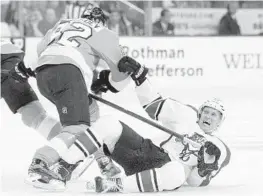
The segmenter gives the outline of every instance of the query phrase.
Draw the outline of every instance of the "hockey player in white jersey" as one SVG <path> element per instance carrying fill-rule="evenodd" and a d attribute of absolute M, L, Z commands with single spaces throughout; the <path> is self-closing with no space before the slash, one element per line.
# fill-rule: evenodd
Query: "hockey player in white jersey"
<path fill-rule="evenodd" d="M 137 134 L 133 129 L 121 122 L 114 124 L 109 121 L 106 123 L 112 128 L 110 137 L 106 132 L 104 137 L 109 139 L 106 143 L 105 153 L 118 163 L 124 168 L 127 177 L 106 179 L 99 177 L 95 177 L 95 183 L 89 182 L 87 185 L 88 189 L 93 188 L 98 192 L 153 192 L 169 190 L 175 190 L 185 183 L 191 186 L 207 186 L 214 177 L 229 163 L 231 154 L 229 148 L 218 138 L 213 134 L 219 129 L 225 118 L 225 110 L 223 105 L 219 100 L 215 99 L 209 100 L 203 103 L 198 110 L 188 105 L 183 104 L 170 98 L 163 98 L 151 85 L 145 76 L 147 69 L 129 57 L 125 58 L 119 64 L 120 71 L 125 72 L 130 74 L 136 84 L 136 92 L 141 104 L 150 117 L 160 122 L 169 129 L 173 130 L 177 133 L 184 135 L 187 139 L 183 141 L 171 135 L 165 134 L 163 140 L 158 143 L 153 143 L 150 139 L 146 139 Z M 97 130 L 101 129 L 98 126 Z"/>
<path fill-rule="evenodd" d="M 68 157 L 69 150 L 74 144 L 78 146 L 77 151 L 73 157 L 87 157 L 98 151 L 102 145 L 101 139 L 97 133 L 90 128 L 90 111 L 89 106 L 93 101 L 88 96 L 88 89 L 91 84 L 93 70 L 99 61 L 105 61 L 111 70 L 111 73 L 105 74 L 102 77 L 107 80 L 107 88 L 114 92 L 122 90 L 129 83 L 129 78 L 127 74 L 119 72 L 117 65 L 122 56 L 121 50 L 119 46 L 119 39 L 117 35 L 105 27 L 105 16 L 100 8 L 95 7 L 91 10 L 84 12 L 81 18 L 77 19 L 59 21 L 52 30 L 49 30 L 38 46 L 38 56 L 39 54 L 38 64 L 33 68 L 36 73 L 36 78 L 38 87 L 42 95 L 52 102 L 56 106 L 63 129 L 56 137 L 50 140 L 50 144 L 37 150 L 29 171 L 29 182 L 35 186 L 51 185 L 50 181 L 57 183 L 68 180 L 49 169 L 51 166 L 58 162 L 59 159 Z"/>

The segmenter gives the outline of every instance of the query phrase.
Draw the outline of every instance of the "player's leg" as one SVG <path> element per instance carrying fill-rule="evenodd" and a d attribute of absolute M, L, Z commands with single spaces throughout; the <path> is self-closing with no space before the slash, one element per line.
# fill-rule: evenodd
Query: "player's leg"
<path fill-rule="evenodd" d="M 69 152 L 62 158 L 68 163 L 74 164 L 80 160 L 84 160 L 82 164 L 81 162 L 78 167 L 73 171 L 71 179 L 75 179 L 79 177 L 84 171 L 88 169 L 88 167 L 93 160 L 97 160 L 96 161 L 101 172 L 101 174 L 108 178 L 112 177 L 116 177 L 118 175 L 122 173 L 118 166 L 113 162 L 111 158 L 104 153 L 105 144 L 95 152 L 92 161 L 87 155 L 85 147 L 82 145 L 86 143 L 86 138 L 77 138 L 75 144 L 70 147 Z M 108 116 L 104 116 L 95 122 L 94 122 L 90 128 L 92 130 L 98 134 L 101 139 L 103 143 L 107 143 L 110 149 L 114 149 L 114 144 L 118 141 L 122 128 L 120 122 L 112 117 Z M 94 107 L 90 107 L 91 111 L 91 119 L 94 118 Z M 66 172 L 69 173 L 71 172 Z"/>
<path fill-rule="evenodd" d="M 152 143 L 152 141 L 144 138 L 137 133 L 130 127 L 124 123 L 120 123 L 122 124 L 122 133 L 118 141 L 115 146 L 114 151 L 110 155 L 114 161 L 115 161 L 123 167 L 125 171 L 126 175 L 131 175 L 135 173 L 143 171 L 148 169 L 160 167 L 166 163 L 170 161 L 168 154 L 158 147 Z"/>
<path fill-rule="evenodd" d="M 89 155 L 89 154 L 86 149 L 84 144 L 81 143 L 86 143 L 86 139 L 84 136 L 81 140 L 77 138 L 73 145 L 70 147 L 68 152 L 61 156 L 67 162 L 71 164 L 73 164 L 81 160 L 82 160 L 86 159 Z M 92 99 L 89 96 L 89 102 L 90 124 L 92 125 L 98 120 L 100 116 L 99 107 L 96 101 Z"/>
<path fill-rule="evenodd" d="M 59 161 L 59 162 L 52 166 L 54 170 L 56 170 L 66 181 L 74 179 L 76 179 L 82 175 L 91 164 L 94 160 L 94 156 L 90 157 L 86 151 L 87 151 L 84 144 L 83 146 L 83 141 L 77 139 L 74 144 L 69 148 L 68 152 L 63 155 Z M 92 126 L 99 118 L 100 114 L 99 107 L 97 103 L 93 98 L 92 100 L 89 96 L 89 100 L 90 122 Z M 84 143 L 86 143 L 85 138 L 82 139 L 84 139 Z"/>
<path fill-rule="evenodd" d="M 160 167 L 164 164 L 170 161 L 169 156 L 161 149 L 153 144 L 151 140 L 144 138 L 138 134 L 129 126 L 122 122 L 108 117 L 99 119 L 92 128 L 96 129 L 96 133 L 102 138 L 103 143 L 106 145 L 104 149 L 104 153 L 109 156 L 120 165 L 124 168 L 126 175 L 131 175 L 138 172 L 156 167 Z M 105 125 L 110 128 L 105 130 Z"/>
<path fill-rule="evenodd" d="M 87 143 L 87 138 L 83 137 L 76 139 L 75 143 L 69 149 L 68 153 L 65 154 L 59 162 L 52 166 L 52 170 L 53 170 L 62 175 L 66 182 L 70 180 L 76 179 L 84 172 L 85 172 L 93 161 L 96 160 L 100 170 L 101 170 L 102 175 L 106 176 L 107 178 L 115 176 L 121 173 L 121 171 L 109 157 L 104 154 L 102 146 L 95 152 L 92 157 L 89 157 L 85 144 Z M 91 131 L 96 133 L 102 140 L 102 142 L 106 142 L 112 149 L 115 143 L 116 143 L 121 132 L 121 125 L 119 121 L 109 116 L 104 116 L 95 122 L 94 122 L 90 128 Z M 93 113 L 95 108 L 97 112 L 97 104 L 93 101 L 90 107 L 91 113 L 91 119 L 97 119 L 96 117 L 98 112 Z M 77 161 L 79 163 L 75 169 L 74 166 Z M 96 107 L 91 107 L 92 105 Z"/>
<path fill-rule="evenodd" d="M 73 145 L 69 148 L 68 152 L 62 155 L 58 162 L 51 166 L 50 169 L 59 175 L 65 182 L 71 180 L 75 180 L 79 178 L 93 162 L 94 160 L 94 156 L 89 156 L 89 155 L 86 148 L 85 147 L 86 140 L 84 137 L 82 141 L 77 139 Z M 95 123 L 99 117 L 99 109 L 98 105 L 95 100 L 94 100 L 90 98 L 89 101 L 90 119 L 91 125 Z M 53 188 L 57 189 L 56 187 Z"/>
<path fill-rule="evenodd" d="M 97 192 L 105 192 L 109 191 L 108 188 L 114 190 L 119 190 L 121 189 L 125 191 L 139 192 L 141 187 L 142 192 L 154 191 L 158 191 L 158 185 L 154 184 L 156 180 L 156 173 L 158 173 L 160 168 L 166 165 L 171 161 L 167 153 L 166 153 L 161 149 L 153 144 L 151 140 L 143 138 L 138 134 L 131 128 L 123 122 L 119 122 L 119 125 L 115 127 L 117 128 L 114 133 L 119 136 L 116 138 L 110 138 L 111 136 L 109 134 L 109 140 L 104 140 L 108 148 L 105 149 L 105 153 L 107 154 L 115 161 L 125 169 L 125 173 L 128 177 L 123 179 L 119 178 L 111 178 L 104 180 L 101 178 L 96 178 L 96 186 Z M 178 170 L 177 177 L 183 173 L 181 166 Z M 87 186 L 88 189 L 94 187 L 92 183 L 88 183 Z M 178 182 L 181 182 L 181 177 L 180 177 Z M 131 183 L 129 188 L 128 183 Z M 161 170 L 166 170 L 162 168 Z M 158 176 L 160 179 L 160 174 Z M 104 137 L 106 138 L 106 134 Z"/>
<path fill-rule="evenodd" d="M 119 178 L 104 179 L 100 177 L 96 177 L 95 182 L 87 182 L 87 188 L 89 189 L 93 187 L 97 193 L 114 192 L 134 193 L 147 192 L 173 191 L 181 187 L 184 183 L 187 177 L 184 168 L 183 164 L 177 161 L 171 161 L 160 167 L 142 171 L 130 176 Z"/>
<path fill-rule="evenodd" d="M 17 113 L 21 114 L 21 116 L 23 123 L 29 127 L 34 129 L 38 131 L 45 139 L 49 140 L 51 139 L 60 133 L 62 129 L 61 123 L 59 121 L 52 117 L 48 115 L 46 111 L 43 107 L 41 103 L 38 101 L 34 101 L 18 109 Z"/>
<path fill-rule="evenodd" d="M 1 74 L 1 97 L 3 97 L 8 106 L 13 113 L 19 113 L 21 116 L 22 122 L 27 126 L 34 129 L 40 133 L 43 137 L 49 140 L 55 136 L 60 132 L 62 128 L 60 122 L 49 116 L 39 101 L 36 94 L 28 82 L 27 78 L 24 78 L 17 74 L 13 72 L 12 76 L 8 74 Z"/>
<path fill-rule="evenodd" d="M 108 153 L 106 156 L 104 150 L 107 149 L 107 153 L 109 148 L 112 152 L 115 146 L 115 145 L 119 139 L 120 136 L 122 131 L 122 127 L 120 122 L 115 118 L 111 116 L 103 116 L 96 123 L 95 122 L 91 128 L 95 130 L 98 135 L 99 133 L 99 135 L 103 142 L 103 147 L 98 150 L 94 155 L 94 157 L 97 163 L 102 175 L 103 175 L 108 178 L 111 177 L 118 175 L 122 172 L 119 168 L 112 160 L 108 155 Z"/>
<path fill-rule="evenodd" d="M 75 143 L 76 139 L 80 140 L 80 138 L 87 138 L 82 143 L 88 155 L 93 154 L 101 145 L 97 136 L 89 128 L 90 123 L 89 114 L 89 102 L 87 88 L 82 74 L 78 68 L 73 65 L 67 64 L 61 65 L 51 65 L 43 66 L 37 70 L 37 81 L 40 92 L 47 98 L 56 105 L 59 115 L 61 123 L 63 126 L 62 132 L 50 141 L 50 145 L 40 148 L 35 154 L 34 160 L 32 164 L 32 173 L 42 174 L 47 175 L 47 177 L 57 178 L 58 177 L 49 171 L 48 166 L 52 165 L 58 161 L 60 157 L 67 153 L 69 148 Z"/>
<path fill-rule="evenodd" d="M 112 160 L 110 156 L 113 156 L 118 163 L 125 167 L 126 174 L 132 174 L 136 172 L 133 168 L 132 170 L 134 162 L 129 160 L 137 159 L 141 163 L 138 163 L 142 165 L 144 160 L 143 157 L 145 155 L 142 151 L 139 155 L 134 152 L 143 147 L 143 151 L 147 149 L 146 144 L 147 143 L 149 148 L 151 144 L 150 140 L 146 140 L 148 142 L 142 142 L 145 140 L 129 127 L 123 123 L 119 121 L 113 117 L 109 116 L 104 116 L 99 119 L 92 125 L 90 129 L 94 131 L 102 140 L 104 148 L 100 148 L 94 155 L 102 174 L 108 178 L 118 175 L 121 171 Z M 77 146 L 73 145 L 70 149 L 68 156 L 70 158 L 75 156 L 78 154 L 78 150 Z M 77 138 L 76 141 L 82 148 L 82 144 L 85 143 L 85 138 Z M 123 158 L 121 154 L 128 154 L 132 155 Z M 70 163 L 70 160 L 65 157 L 64 159 Z M 147 167 L 153 167 L 148 164 Z M 81 149 L 85 152 L 85 148 Z M 76 158 L 75 162 L 79 160 Z M 161 156 L 158 157 L 158 161 Z M 127 165 L 125 161 L 125 160 L 127 160 Z M 158 166 L 155 163 L 154 166 Z M 145 167 L 141 167 L 142 169 Z"/>

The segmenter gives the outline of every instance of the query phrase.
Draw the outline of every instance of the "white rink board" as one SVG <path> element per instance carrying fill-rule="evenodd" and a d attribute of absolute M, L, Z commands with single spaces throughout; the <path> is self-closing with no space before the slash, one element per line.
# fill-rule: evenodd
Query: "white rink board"
<path fill-rule="evenodd" d="M 162 88 L 172 88 L 176 86 L 177 88 L 216 87 L 246 87 L 250 88 L 259 87 L 263 88 L 263 41 L 262 37 L 215 37 L 211 38 L 207 37 L 175 37 L 171 38 L 163 37 L 150 37 L 146 38 L 134 37 L 125 37 L 120 39 L 120 43 L 126 53 L 151 69 L 149 74 L 153 77 L 156 85 Z M 37 62 L 37 44 L 41 38 L 27 38 L 25 42 L 26 52 L 25 61 L 30 67 Z"/>
<path fill-rule="evenodd" d="M 169 194 L 183 196 L 193 195 L 197 196 L 242 195 L 253 195 L 258 196 L 263 195 L 262 186 L 263 156 L 263 127 L 262 122 L 263 100 L 263 82 L 259 79 L 262 74 L 262 68 L 249 70 L 237 69 L 228 74 L 237 74 L 233 79 L 234 85 L 228 85 L 227 81 L 231 81 L 231 78 L 223 77 L 225 72 L 219 72 L 222 83 L 212 80 L 213 77 L 209 80 L 201 78 L 181 77 L 177 78 L 171 77 L 152 77 L 152 83 L 155 84 L 164 95 L 168 95 L 183 102 L 198 106 L 206 99 L 212 97 L 220 97 L 225 103 L 227 110 L 227 118 L 219 133 L 222 139 L 230 146 L 232 153 L 232 158 L 230 163 L 212 182 L 208 187 L 200 188 L 195 188 L 183 187 L 173 193 L 158 193 L 153 195 Z M 19 115 L 13 115 L 8 109 L 3 100 L 1 100 L 1 170 L 2 174 L 1 183 L 1 189 L 8 195 L 53 195 L 57 196 L 64 195 L 85 195 L 85 190 L 82 183 L 71 184 L 68 191 L 64 193 L 49 193 L 34 189 L 24 184 L 23 180 L 36 148 L 40 147 L 46 142 L 38 134 L 24 126 L 21 121 Z M 132 90 L 133 84 L 123 92 L 115 95 L 111 94 L 106 95 L 105 98 L 121 105 L 142 115 L 146 116 L 139 105 L 135 95 Z M 114 114 L 136 129 L 138 133 L 148 137 L 154 138 L 158 137 L 159 131 L 104 106 L 101 107 L 102 111 L 106 114 Z M 211 66 L 219 66 L 217 59 L 208 58 L 207 63 L 203 64 L 201 58 L 191 59 L 196 55 L 192 52 L 193 55 L 181 62 L 190 61 L 193 66 L 200 64 L 208 66 L 210 62 L 215 62 Z M 262 45 L 252 46 L 261 41 L 259 39 L 254 41 L 246 41 L 251 44 L 246 48 L 240 48 L 240 52 L 244 51 L 248 53 L 257 53 Z M 41 100 L 50 115 L 58 117 L 54 106 L 41 96 Z M 35 62 L 34 49 L 32 46 L 27 56 L 27 62 Z M 97 174 L 97 169 L 93 166 L 94 170 L 88 170 L 82 180 L 89 178 Z M 191 46 L 186 44 L 182 41 L 178 41 L 186 51 L 190 50 Z M 184 38 L 185 42 L 190 44 L 192 39 L 197 44 L 198 39 L 189 38 L 189 39 Z M 209 47 L 204 46 L 208 56 L 213 56 L 217 54 L 208 52 Z M 148 59 L 147 62 L 152 65 L 156 63 L 156 59 Z M 31 79 L 30 82 L 37 92 L 35 81 Z M 127 37 L 126 43 L 132 43 Z M 211 86 L 208 82 L 215 83 Z M 231 46 L 227 48 L 231 51 Z M 261 55 L 261 64 L 263 56 Z"/>

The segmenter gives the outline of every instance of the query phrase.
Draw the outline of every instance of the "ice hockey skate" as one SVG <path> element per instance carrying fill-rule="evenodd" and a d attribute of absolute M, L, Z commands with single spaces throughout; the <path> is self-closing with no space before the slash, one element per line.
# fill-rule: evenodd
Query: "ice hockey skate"
<path fill-rule="evenodd" d="M 65 190 L 65 183 L 61 178 L 59 174 L 51 170 L 46 164 L 46 163 L 41 160 L 37 159 L 34 159 L 31 164 L 28 171 L 28 176 L 25 181 L 26 181 L 26 183 L 31 185 L 37 188 L 54 191 L 60 191 Z"/>
<path fill-rule="evenodd" d="M 107 178 L 113 178 L 113 177 L 115 178 L 120 176 L 121 175 L 121 171 L 119 167 L 108 157 L 107 156 L 103 156 L 99 158 L 98 157 L 97 162 L 99 167 L 102 175 L 106 177 Z"/>
<path fill-rule="evenodd" d="M 71 180 L 72 174 L 72 173 L 78 166 L 81 162 L 84 162 L 82 161 L 78 161 L 78 162 L 74 164 L 70 164 L 65 161 L 66 160 L 60 159 L 57 163 L 50 167 L 50 169 L 58 175 L 59 175 L 59 178 L 66 183 L 67 181 Z"/>

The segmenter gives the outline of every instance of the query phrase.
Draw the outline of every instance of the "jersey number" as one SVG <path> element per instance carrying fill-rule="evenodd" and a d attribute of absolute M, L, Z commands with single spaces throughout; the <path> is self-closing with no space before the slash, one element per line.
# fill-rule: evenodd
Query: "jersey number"
<path fill-rule="evenodd" d="M 88 26 L 78 22 L 75 22 L 70 24 L 70 28 L 62 32 L 60 30 L 67 25 L 69 24 L 67 23 L 61 24 L 61 26 L 58 26 L 58 31 L 52 36 L 59 39 L 57 41 L 58 44 L 65 45 L 69 45 L 74 47 L 78 47 L 82 44 L 75 38 L 89 39 L 92 35 L 92 31 L 91 27 Z M 58 34 L 59 34 L 59 38 L 58 38 Z"/>

